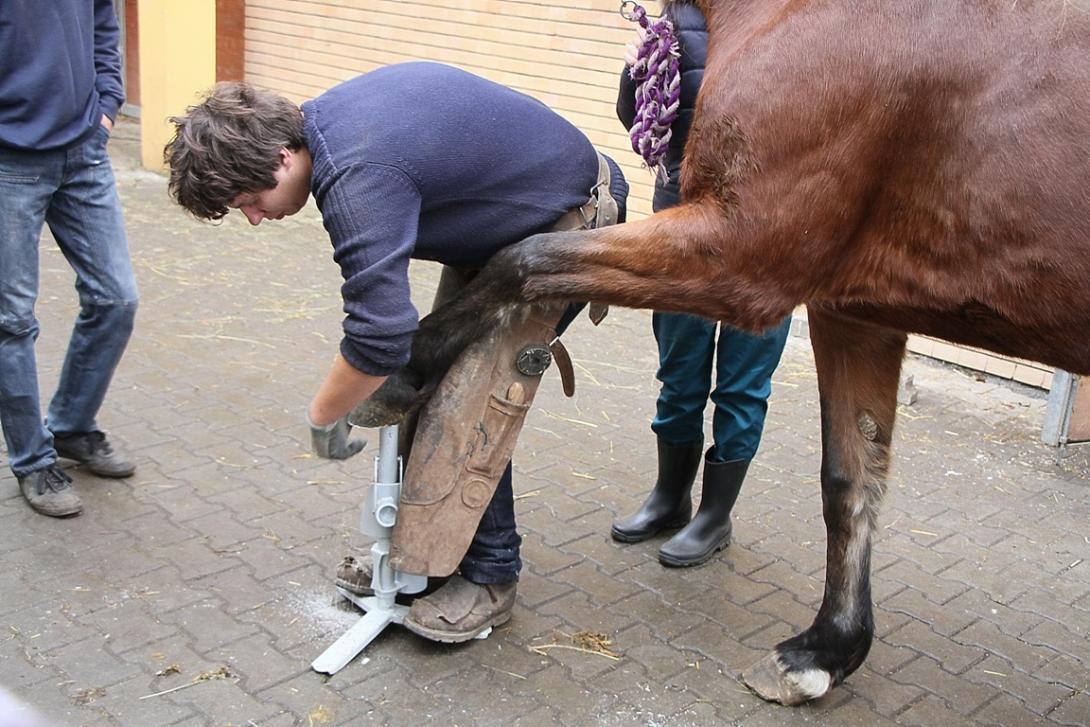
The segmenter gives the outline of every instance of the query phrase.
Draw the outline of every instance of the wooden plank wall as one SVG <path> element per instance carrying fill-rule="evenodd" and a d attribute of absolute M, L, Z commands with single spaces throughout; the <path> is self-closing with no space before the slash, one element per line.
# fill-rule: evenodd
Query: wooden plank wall
<path fill-rule="evenodd" d="M 594 144 L 621 164 L 632 187 L 629 205 L 631 219 L 650 213 L 652 175 L 641 167 L 614 112 L 618 79 L 623 65 L 624 46 L 634 35 L 634 25 L 620 17 L 615 0 L 559 0 L 547 3 L 522 0 L 246 0 L 245 73 L 248 81 L 283 93 L 297 101 L 312 97 L 341 81 L 383 65 L 408 60 L 431 60 L 455 65 L 538 98 L 583 130 Z M 656 13 L 656 2 L 647 2 L 648 9 Z"/>

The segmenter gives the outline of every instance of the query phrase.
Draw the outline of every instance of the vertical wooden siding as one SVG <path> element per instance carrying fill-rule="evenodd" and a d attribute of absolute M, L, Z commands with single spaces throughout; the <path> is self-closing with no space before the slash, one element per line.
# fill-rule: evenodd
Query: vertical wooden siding
<path fill-rule="evenodd" d="M 527 0 L 246 0 L 245 73 L 248 81 L 283 93 L 297 101 L 312 97 L 341 81 L 383 65 L 408 60 L 431 60 L 455 65 L 538 98 L 583 130 L 594 144 L 621 164 L 632 187 L 629 206 L 632 218 L 650 213 L 651 174 L 641 167 L 614 112 L 618 79 L 623 65 L 624 46 L 634 35 L 633 24 L 620 17 L 615 0 L 561 0 L 557 2 L 531 2 Z M 657 3 L 646 3 L 653 10 Z"/>

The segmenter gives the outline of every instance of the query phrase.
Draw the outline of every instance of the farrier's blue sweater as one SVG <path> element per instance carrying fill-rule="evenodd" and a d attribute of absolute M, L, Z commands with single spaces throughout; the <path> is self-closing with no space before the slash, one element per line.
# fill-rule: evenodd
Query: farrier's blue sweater
<path fill-rule="evenodd" d="M 113 121 L 124 98 L 119 49 L 119 27 L 112 0 L 0 0 L 0 146 L 21 149 L 43 150 L 67 147 L 83 140 L 97 128 L 104 113 Z"/>
<path fill-rule="evenodd" d="M 407 268 L 411 257 L 458 266 L 479 267 L 499 249 L 549 227 L 568 211 L 585 204 L 597 179 L 598 163 L 594 148 L 579 130 L 535 99 L 453 67 L 424 61 L 387 66 L 339 85 L 303 105 L 305 138 L 313 160 L 312 189 L 344 278 L 342 293 L 346 315 L 341 353 L 354 368 L 372 375 L 387 375 L 407 362 L 418 315 L 410 300 Z M 628 189 L 614 165 L 614 192 L 622 201 Z"/>

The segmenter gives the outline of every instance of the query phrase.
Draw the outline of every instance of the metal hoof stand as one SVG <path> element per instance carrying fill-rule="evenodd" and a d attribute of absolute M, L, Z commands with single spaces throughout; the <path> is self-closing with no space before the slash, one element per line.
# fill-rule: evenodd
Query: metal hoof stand
<path fill-rule="evenodd" d="M 380 428 L 380 445 L 379 454 L 375 461 L 375 478 L 362 507 L 359 530 L 365 535 L 377 539 L 371 548 L 373 563 L 372 587 L 375 596 L 361 597 L 338 587 L 339 592 L 367 613 L 362 618 L 322 653 L 311 665 L 315 671 L 332 675 L 345 666 L 375 639 L 389 624 L 402 622 L 409 608 L 395 603 L 397 593 L 419 593 L 427 586 L 427 577 L 405 574 L 395 570 L 389 564 L 390 536 L 397 517 L 402 475 L 401 463 L 398 453 L 398 426 L 393 425 Z"/>

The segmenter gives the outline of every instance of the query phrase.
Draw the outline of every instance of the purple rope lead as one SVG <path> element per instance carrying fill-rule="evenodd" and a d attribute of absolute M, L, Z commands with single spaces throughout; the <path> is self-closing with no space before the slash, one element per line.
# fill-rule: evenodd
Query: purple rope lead
<path fill-rule="evenodd" d="M 662 163 L 672 135 L 671 127 L 678 114 L 680 93 L 679 52 L 677 39 L 672 22 L 665 15 L 652 23 L 648 18 L 646 10 L 636 2 L 627 0 L 621 3 L 620 14 L 627 19 L 639 23 L 646 32 L 644 41 L 638 50 L 636 62 L 629 68 L 630 77 L 637 82 L 635 94 L 635 120 L 629 133 L 633 150 L 641 156 L 648 168 L 657 169 L 665 175 L 666 171 Z"/>

